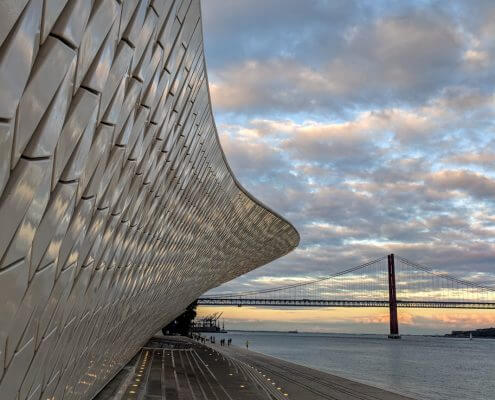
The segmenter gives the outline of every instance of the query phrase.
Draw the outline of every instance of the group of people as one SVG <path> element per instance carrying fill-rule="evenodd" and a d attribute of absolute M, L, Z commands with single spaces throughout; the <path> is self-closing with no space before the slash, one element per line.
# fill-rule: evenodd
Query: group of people
<path fill-rule="evenodd" d="M 197 340 L 202 343 L 210 342 L 210 343 L 214 344 L 216 343 L 216 339 L 215 336 L 211 336 L 208 338 L 204 337 L 199 334 L 194 334 L 192 335 L 193 339 Z M 229 346 L 232 344 L 232 339 L 230 338 L 228 339 L 220 339 L 220 344 L 221 346 L 225 346 L 226 343 L 228 347 Z"/>
<path fill-rule="evenodd" d="M 206 343 L 207 339 L 199 334 L 194 334 L 193 333 L 192 338 L 202 343 Z"/>
<path fill-rule="evenodd" d="M 215 336 L 211 336 L 208 338 L 204 337 L 199 334 L 193 334 L 192 337 L 202 343 L 210 342 L 211 344 L 215 344 L 216 342 L 216 338 Z M 221 347 L 226 345 L 226 343 L 229 348 L 232 343 L 232 339 L 230 338 L 227 339 L 223 338 L 219 341 Z M 249 342 L 247 339 L 245 343 L 246 349 L 249 349 Z"/>

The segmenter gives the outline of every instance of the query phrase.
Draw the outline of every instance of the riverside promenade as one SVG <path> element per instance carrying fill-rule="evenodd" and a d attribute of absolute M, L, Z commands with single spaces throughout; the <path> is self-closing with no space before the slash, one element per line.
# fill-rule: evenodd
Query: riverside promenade
<path fill-rule="evenodd" d="M 137 400 L 279 400 L 287 399 L 304 400 L 413 400 L 413 399 L 292 363 L 281 360 L 235 346 L 227 347 L 216 344 L 202 345 L 186 337 L 153 337 L 126 367 L 95 399 L 100 400 L 114 399 Z"/>
<path fill-rule="evenodd" d="M 264 380 L 266 384 L 279 388 L 291 398 L 299 400 L 373 400 L 413 400 L 412 398 L 397 394 L 330 374 L 297 364 L 282 360 L 236 346 L 224 347 L 214 344 L 209 346 L 213 349 L 218 350 L 221 354 L 247 366 L 257 372 Z"/>

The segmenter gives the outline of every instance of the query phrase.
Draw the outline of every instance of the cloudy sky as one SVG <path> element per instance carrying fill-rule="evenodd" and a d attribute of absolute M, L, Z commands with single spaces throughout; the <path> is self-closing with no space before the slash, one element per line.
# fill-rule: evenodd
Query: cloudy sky
<path fill-rule="evenodd" d="M 203 0 L 203 16 L 206 57 L 214 112 L 221 140 L 230 163 L 239 180 L 252 194 L 293 222 L 301 235 L 301 245 L 293 253 L 219 288 L 226 292 L 284 284 L 294 279 L 324 276 L 392 252 L 461 277 L 495 286 L 495 22 L 495 3 L 491 0 L 442 1 L 264 0 Z M 266 330 L 297 326 L 310 330 L 351 331 L 386 331 L 384 310 L 264 310 L 244 309 L 225 309 L 231 327 L 252 327 L 254 322 Z M 495 325 L 495 312 L 406 311 L 399 312 L 403 331 L 416 332 L 444 331 L 460 327 Z"/>

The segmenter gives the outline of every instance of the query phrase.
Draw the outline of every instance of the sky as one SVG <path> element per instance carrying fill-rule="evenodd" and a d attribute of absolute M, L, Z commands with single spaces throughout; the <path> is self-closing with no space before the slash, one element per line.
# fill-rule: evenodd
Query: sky
<path fill-rule="evenodd" d="M 302 279 L 322 277 L 392 252 L 458 277 L 495 287 L 495 23 L 495 3 L 491 0 L 412 1 L 296 0 L 203 0 L 202 5 L 205 51 L 213 109 L 221 142 L 234 173 L 248 191 L 292 222 L 301 234 L 301 243 L 293 253 L 215 289 L 218 293 L 276 286 Z M 338 332 L 387 332 L 385 309 L 276 310 L 244 308 L 223 309 L 227 327 L 243 329 L 297 329 Z M 411 333 L 445 332 L 459 328 L 495 326 L 495 311 L 399 310 L 401 330 Z M 202 315 L 213 309 L 201 309 Z"/>

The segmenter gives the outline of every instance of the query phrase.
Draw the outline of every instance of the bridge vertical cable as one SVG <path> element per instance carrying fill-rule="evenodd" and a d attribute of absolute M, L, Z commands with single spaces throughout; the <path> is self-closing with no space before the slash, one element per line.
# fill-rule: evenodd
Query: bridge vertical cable
<path fill-rule="evenodd" d="M 235 293 L 226 293 L 204 296 L 199 300 L 199 304 L 222 305 L 261 305 L 355 307 L 388 307 L 389 290 L 387 256 L 342 271 L 327 277 L 315 279 L 303 278 L 299 282 L 281 286 Z M 456 278 L 427 266 L 416 263 L 396 255 L 395 260 L 395 267 L 397 298 L 397 306 L 402 307 L 441 308 L 472 308 L 495 309 L 495 288 L 484 286 L 477 283 Z"/>

